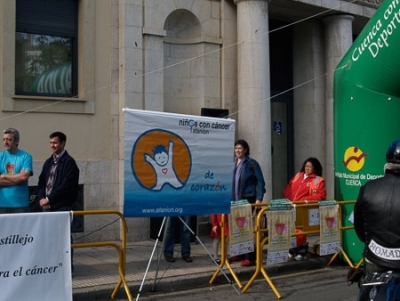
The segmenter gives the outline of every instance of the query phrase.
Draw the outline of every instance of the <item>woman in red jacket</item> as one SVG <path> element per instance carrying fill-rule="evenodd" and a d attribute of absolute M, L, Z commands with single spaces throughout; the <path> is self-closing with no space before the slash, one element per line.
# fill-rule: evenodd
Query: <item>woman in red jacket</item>
<path fill-rule="evenodd" d="M 288 199 L 294 202 L 298 201 L 313 200 L 326 200 L 326 195 L 325 182 L 322 176 L 322 166 L 318 159 L 312 157 L 305 160 L 300 171 L 291 179 L 289 183 L 286 187 L 283 192 L 283 196 Z"/>
<path fill-rule="evenodd" d="M 313 200 L 324 200 L 326 197 L 325 181 L 322 177 L 322 166 L 318 159 L 311 157 L 304 161 L 301 169 L 290 181 L 282 193 L 284 197 L 294 202 L 298 201 Z M 301 260 L 305 258 L 308 248 L 308 243 L 305 236 L 297 236 L 297 247 L 289 250 L 289 258 L 294 257 L 295 260 Z M 300 229 L 296 229 L 296 232 L 301 231 Z M 302 237 L 302 241 L 298 239 Z"/>

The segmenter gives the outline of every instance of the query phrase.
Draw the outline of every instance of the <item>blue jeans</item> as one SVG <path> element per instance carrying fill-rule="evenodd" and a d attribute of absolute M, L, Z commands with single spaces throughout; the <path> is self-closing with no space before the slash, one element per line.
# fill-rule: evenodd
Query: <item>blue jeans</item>
<path fill-rule="evenodd" d="M 191 247 L 190 246 L 191 233 L 189 230 L 182 222 L 178 217 L 169 217 L 170 220 L 168 229 L 166 229 L 166 233 L 164 236 L 164 257 L 173 257 L 174 252 L 175 238 L 175 230 L 180 228 L 181 248 L 181 256 L 183 257 L 190 256 Z M 183 221 L 190 227 L 190 216 L 182 216 Z M 177 228 L 178 222 L 179 224 L 179 228 Z"/>

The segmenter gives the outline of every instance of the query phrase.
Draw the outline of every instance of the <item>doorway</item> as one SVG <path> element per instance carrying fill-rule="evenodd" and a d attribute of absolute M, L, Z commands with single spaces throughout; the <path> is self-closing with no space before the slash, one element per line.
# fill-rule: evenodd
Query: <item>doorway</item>
<path fill-rule="evenodd" d="M 293 175 L 294 157 L 293 140 L 294 142 L 293 131 L 293 52 L 293 38 L 292 27 L 285 22 L 277 20 L 270 19 L 269 27 L 271 31 L 269 35 L 270 55 L 271 103 L 271 115 L 272 173 L 272 198 L 277 199 L 282 198 L 282 192 L 289 180 Z"/>
<path fill-rule="evenodd" d="M 271 138 L 272 150 L 271 154 L 272 158 L 272 198 L 277 199 L 282 198 L 282 192 L 293 172 L 293 138 L 292 115 L 292 99 L 290 95 L 283 95 L 272 98 L 271 103 L 271 131 L 272 129 Z"/>

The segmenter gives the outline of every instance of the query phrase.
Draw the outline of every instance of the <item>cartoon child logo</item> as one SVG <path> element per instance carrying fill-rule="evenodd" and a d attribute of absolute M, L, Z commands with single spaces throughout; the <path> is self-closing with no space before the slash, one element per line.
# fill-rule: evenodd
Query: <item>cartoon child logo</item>
<path fill-rule="evenodd" d="M 182 138 L 171 132 L 158 129 L 148 131 L 142 134 L 138 139 L 133 147 L 132 154 L 132 168 L 134 176 L 140 185 L 147 189 L 154 191 L 161 191 L 166 184 L 175 189 L 179 189 L 184 186 L 189 176 L 191 168 L 191 156 L 188 147 Z"/>
<path fill-rule="evenodd" d="M 367 154 L 365 153 L 359 148 L 355 146 L 350 146 L 352 147 L 347 148 L 344 154 L 344 158 L 343 163 L 345 167 L 349 170 L 353 172 L 359 171 L 364 165 L 365 161 L 365 157 L 367 157 Z"/>
<path fill-rule="evenodd" d="M 170 184 L 173 188 L 178 188 L 182 187 L 182 183 L 178 179 L 176 174 L 173 168 L 173 141 L 169 141 L 169 148 L 167 152 L 166 148 L 162 145 L 157 145 L 153 150 L 154 158 L 147 154 L 144 155 L 145 161 L 149 163 L 153 168 L 155 172 L 156 176 L 156 186 L 152 190 L 160 190 L 164 184 Z"/>

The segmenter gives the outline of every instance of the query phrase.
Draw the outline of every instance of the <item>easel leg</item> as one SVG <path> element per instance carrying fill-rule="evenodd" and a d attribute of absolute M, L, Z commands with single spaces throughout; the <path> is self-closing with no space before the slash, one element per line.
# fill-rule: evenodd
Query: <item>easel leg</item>
<path fill-rule="evenodd" d="M 159 239 L 166 220 L 168 218 L 164 217 L 156 240 L 150 257 L 145 273 L 141 284 L 139 290 L 138 294 L 136 298 L 136 301 L 139 300 L 142 289 L 146 278 L 150 267 L 151 263 L 153 257 L 158 244 Z M 158 263 L 160 262 L 160 259 L 159 258 Z M 158 270 L 158 265 L 157 267 L 157 272 Z M 156 279 L 155 280 L 156 282 Z M 154 289 L 154 286 L 153 287 Z"/>
<path fill-rule="evenodd" d="M 151 291 L 153 292 L 156 291 L 156 285 L 158 273 L 162 255 L 163 255 L 165 241 L 167 230 L 165 229 L 169 229 L 170 224 L 171 222 L 170 217 L 163 217 L 166 218 L 166 222 L 165 227 L 161 249 L 161 251 L 159 254 L 157 262 L 157 267 L 154 280 L 153 286 Z M 157 239 L 160 239 L 163 226 L 162 224 L 161 227 L 161 228 L 158 234 Z"/>

